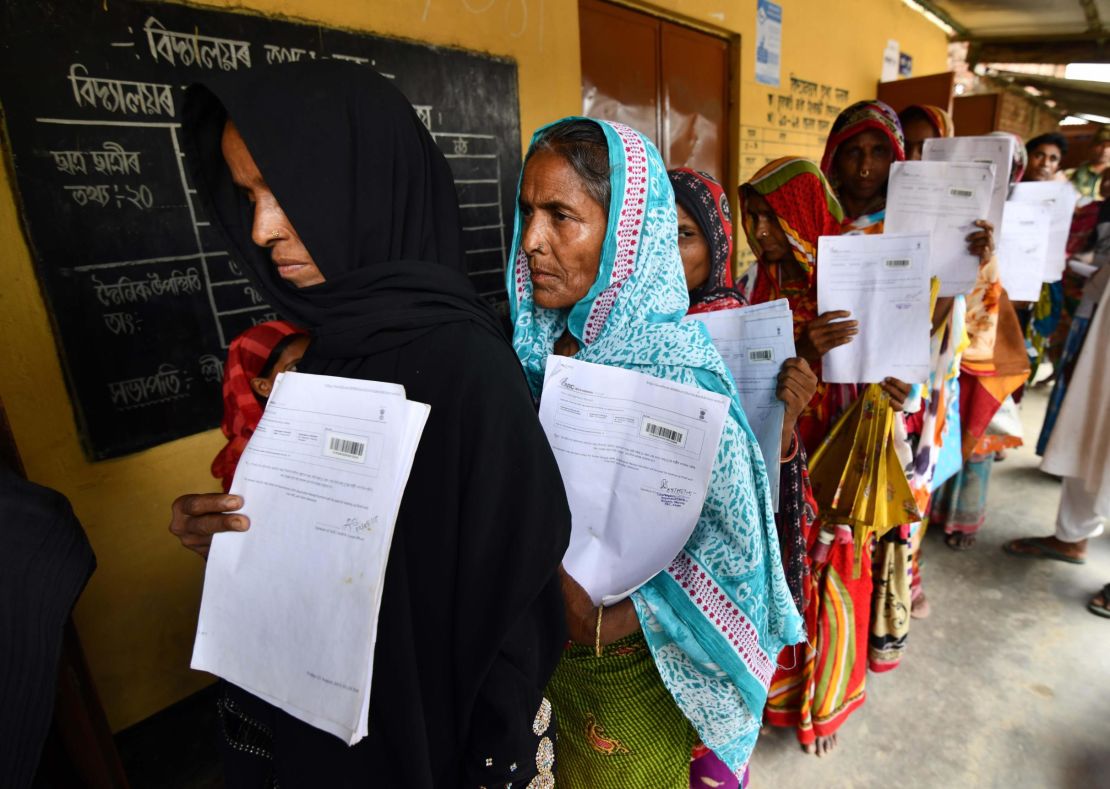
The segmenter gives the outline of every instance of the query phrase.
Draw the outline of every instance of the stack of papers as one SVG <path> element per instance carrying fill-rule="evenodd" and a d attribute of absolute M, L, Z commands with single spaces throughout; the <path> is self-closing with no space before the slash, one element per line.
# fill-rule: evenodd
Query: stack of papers
<path fill-rule="evenodd" d="M 403 387 L 388 383 L 286 372 L 278 377 L 263 417 L 240 460 L 230 492 L 242 497 L 251 525 L 247 532 L 216 534 L 209 553 L 192 667 L 218 675 L 299 719 L 353 745 L 366 735 L 376 633 L 387 559 L 399 507 L 429 407 L 406 399 Z"/>
<path fill-rule="evenodd" d="M 539 416 L 559 466 L 572 514 L 572 532 L 563 567 L 588 593 L 595 605 L 609 605 L 622 600 L 666 567 L 680 552 L 696 526 L 705 499 L 730 401 L 722 395 L 628 370 L 552 355 L 547 362 Z"/>
<path fill-rule="evenodd" d="M 792 312 L 786 299 L 778 300 L 754 306 L 690 315 L 685 320 L 703 323 L 736 383 L 744 413 L 758 442 L 765 462 L 770 483 L 772 502 L 777 512 L 778 501 L 781 442 L 785 405 L 777 396 L 778 377 L 784 362 L 796 355 L 794 340 Z"/>
<path fill-rule="evenodd" d="M 1079 195 L 1069 181 L 1047 181 L 1043 182 L 1024 182 L 1016 184 L 1009 199 L 1014 202 L 1036 202 L 1048 207 L 1051 214 L 1051 221 L 1048 244 L 1048 251 L 1042 276 L 1042 282 L 1055 282 L 1062 278 L 1066 260 L 1066 248 L 1073 215 Z"/>
<path fill-rule="evenodd" d="M 889 376 L 907 383 L 923 383 L 929 377 L 930 355 L 930 288 L 928 266 L 930 239 L 929 235 L 883 235 L 821 236 L 818 243 L 818 296 L 819 314 L 846 309 L 859 324 L 859 332 L 849 343 L 830 350 L 822 359 L 822 381 L 834 383 L 879 383 Z"/>
<path fill-rule="evenodd" d="M 896 162 L 891 166 L 887 197 L 884 232 L 894 234 L 931 233 L 929 274 L 940 279 L 940 296 L 954 296 L 967 293 L 973 288 L 978 276 L 979 258 L 969 253 L 966 237 L 977 230 L 974 223 L 988 217 L 995 180 L 994 166 L 990 163 L 919 161 L 915 162 Z"/>
<path fill-rule="evenodd" d="M 1004 216 L 998 240 L 997 257 L 1001 282 L 1011 300 L 1016 301 L 1035 302 L 1039 299 L 1044 272 L 1047 266 L 1052 218 L 1052 209 L 1050 205 L 1042 202 L 1021 202 L 1011 201 L 1006 203 Z"/>

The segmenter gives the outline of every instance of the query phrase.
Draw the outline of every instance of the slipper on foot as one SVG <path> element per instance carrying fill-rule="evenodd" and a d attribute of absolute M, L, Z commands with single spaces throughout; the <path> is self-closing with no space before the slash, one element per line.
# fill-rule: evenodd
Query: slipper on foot
<path fill-rule="evenodd" d="M 1046 559 L 1081 565 L 1086 563 L 1086 558 L 1073 556 L 1046 546 L 1038 541 L 1038 538 L 1020 538 L 1007 543 L 1003 547 L 1004 552 L 1010 555 L 1023 558 Z"/>

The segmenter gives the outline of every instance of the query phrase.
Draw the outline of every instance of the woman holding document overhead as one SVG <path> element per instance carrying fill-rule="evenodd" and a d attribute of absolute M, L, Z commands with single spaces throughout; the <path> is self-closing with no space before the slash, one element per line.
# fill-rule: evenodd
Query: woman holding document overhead
<path fill-rule="evenodd" d="M 384 576 L 369 704 L 369 735 L 353 746 L 231 686 L 221 702 L 228 785 L 443 787 L 518 784 L 550 787 L 555 723 L 542 691 L 563 647 L 565 629 L 557 568 L 568 543 L 569 515 L 559 473 L 534 411 L 527 387 L 497 318 L 475 293 L 465 277 L 455 190 L 447 163 L 405 97 L 375 71 L 337 61 L 314 61 L 269 70 L 231 89 L 189 88 L 182 127 L 198 195 L 243 271 L 279 312 L 311 330 L 313 343 L 299 366 L 300 372 L 404 385 L 406 396 L 431 407 L 400 506 Z M 264 531 L 268 525 L 227 511 L 253 506 L 235 496 L 197 494 L 176 501 L 171 529 L 186 546 L 206 555 L 214 532 Z"/>
<path fill-rule="evenodd" d="M 702 505 L 691 536 L 675 557 L 625 600 L 600 606 L 574 577 L 563 578 L 571 640 L 548 690 L 560 724 L 558 787 L 688 787 L 692 752 L 699 740 L 719 757 L 735 777 L 743 772 L 756 740 L 775 657 L 783 645 L 803 639 L 802 627 L 782 572 L 765 468 L 721 357 L 699 326 L 681 323 L 689 304 L 677 242 L 674 198 L 661 157 L 647 138 L 623 125 L 586 119 L 567 119 L 537 131 L 525 161 L 508 286 L 515 346 L 535 398 L 555 397 L 554 388 L 574 387 L 564 376 L 551 380 L 544 372 L 559 360 L 634 377 L 640 374 L 662 388 L 720 400 L 724 418 Z M 598 529 L 607 509 L 624 506 L 610 490 L 593 490 L 592 518 L 575 521 L 575 530 Z M 646 523 L 642 538 L 628 547 L 627 562 L 665 536 Z M 672 482 L 664 493 L 676 508 L 692 490 L 676 491 Z M 614 524 L 625 531 L 637 524 Z"/>

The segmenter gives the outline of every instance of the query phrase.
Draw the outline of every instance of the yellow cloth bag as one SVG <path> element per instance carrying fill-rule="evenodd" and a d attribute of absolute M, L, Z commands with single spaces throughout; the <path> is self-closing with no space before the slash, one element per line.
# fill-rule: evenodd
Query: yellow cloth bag
<path fill-rule="evenodd" d="M 862 556 L 862 546 L 873 537 L 880 537 L 896 526 L 921 520 L 912 491 L 894 447 L 894 411 L 886 394 L 878 384 L 869 384 L 853 405 L 841 416 L 810 461 L 810 479 L 823 522 L 831 524 L 846 524 L 853 529 L 856 558 Z"/>

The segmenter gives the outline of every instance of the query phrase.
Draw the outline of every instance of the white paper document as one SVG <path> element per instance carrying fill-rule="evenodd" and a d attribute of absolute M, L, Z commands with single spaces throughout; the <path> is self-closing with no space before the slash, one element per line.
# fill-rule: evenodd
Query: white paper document
<path fill-rule="evenodd" d="M 251 524 L 248 532 L 216 534 L 209 555 L 191 667 L 221 676 L 303 721 L 354 745 L 366 735 L 374 650 L 385 569 L 398 510 L 429 407 L 406 400 L 403 387 L 388 383 L 286 372 L 279 376 L 262 418 L 238 464 L 231 492 L 242 497 Z"/>
<path fill-rule="evenodd" d="M 1042 282 L 1055 282 L 1062 278 L 1066 260 L 1066 248 L 1073 215 L 1079 194 L 1069 181 L 1047 181 L 1043 182 L 1023 182 L 1015 185 L 1009 200 L 1017 202 L 1038 202 L 1049 206 L 1052 216 L 1048 246 L 1048 252 L 1042 277 Z"/>
<path fill-rule="evenodd" d="M 1008 197 L 1014 150 L 1017 141 L 1010 135 L 977 136 L 928 139 L 924 141 L 922 158 L 926 161 L 972 162 L 994 164 L 994 177 L 989 212 L 983 218 L 987 219 L 997 232 L 1003 221 L 1004 205 Z"/>
<path fill-rule="evenodd" d="M 1052 213 L 1051 205 L 1041 202 L 1019 202 L 1011 201 L 1006 203 L 1004 216 L 997 244 L 997 257 L 1001 282 L 1011 301 L 1038 301 L 1041 291 L 1043 274 L 1048 256 Z"/>
<path fill-rule="evenodd" d="M 779 374 L 784 362 L 796 355 L 794 340 L 792 313 L 786 298 L 766 303 L 742 308 L 702 313 L 688 316 L 686 321 L 702 321 L 736 383 L 744 413 L 759 444 L 767 469 L 771 490 L 771 501 L 778 511 L 779 463 L 785 404 L 776 396 Z"/>
<path fill-rule="evenodd" d="M 930 237 L 926 234 L 904 235 L 876 235 L 821 236 L 818 245 L 818 308 L 820 314 L 846 309 L 859 324 L 859 333 L 848 343 L 831 350 L 822 357 L 822 381 L 834 383 L 878 383 L 891 376 L 907 383 L 922 383 L 928 378 L 930 357 L 930 290 L 928 266 Z"/>
<path fill-rule="evenodd" d="M 610 605 L 628 596 L 664 568 L 680 553 L 699 519 L 730 401 L 726 396 L 619 368 L 552 355 L 547 362 L 539 416 L 559 466 L 572 513 L 572 533 L 563 566 L 597 604 Z"/>
<path fill-rule="evenodd" d="M 884 232 L 892 234 L 931 233 L 929 274 L 940 279 L 940 296 L 953 296 L 968 293 L 973 287 L 978 276 L 979 258 L 969 253 L 966 237 L 977 230 L 973 222 L 987 217 L 994 183 L 993 165 L 982 163 L 918 161 L 914 162 L 895 162 L 891 167 L 888 188 Z"/>

